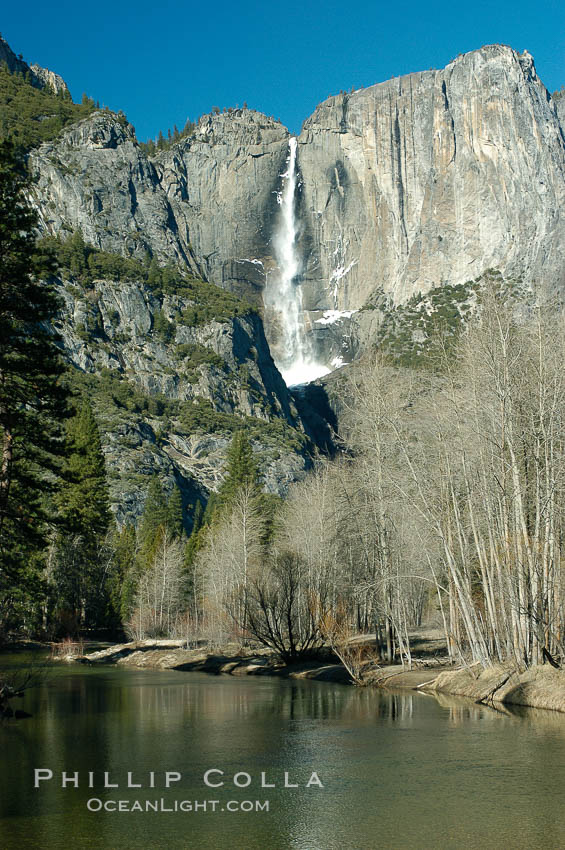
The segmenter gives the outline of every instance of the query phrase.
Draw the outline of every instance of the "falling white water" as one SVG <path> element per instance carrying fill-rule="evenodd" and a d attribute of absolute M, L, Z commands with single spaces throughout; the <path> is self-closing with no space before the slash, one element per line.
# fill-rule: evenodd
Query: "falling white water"
<path fill-rule="evenodd" d="M 295 211 L 295 196 L 297 179 L 296 166 L 297 141 L 295 137 L 290 138 L 286 172 L 282 176 L 282 191 L 278 197 L 280 208 L 273 244 L 278 269 L 277 273 L 269 275 L 265 292 L 265 304 L 277 315 L 278 333 L 273 348 L 275 362 L 288 386 L 303 384 L 329 373 L 330 369 L 315 360 L 310 342 L 305 331 L 301 288 L 299 284 L 300 264 L 296 246 L 297 230 Z"/>

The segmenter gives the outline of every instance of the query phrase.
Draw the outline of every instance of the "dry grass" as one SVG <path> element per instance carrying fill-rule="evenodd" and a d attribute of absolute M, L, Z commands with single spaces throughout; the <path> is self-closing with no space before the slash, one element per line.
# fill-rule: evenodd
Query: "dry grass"
<path fill-rule="evenodd" d="M 51 656 L 53 660 L 69 659 L 84 655 L 85 647 L 83 640 L 74 640 L 71 638 L 66 638 L 61 641 L 51 645 Z"/>

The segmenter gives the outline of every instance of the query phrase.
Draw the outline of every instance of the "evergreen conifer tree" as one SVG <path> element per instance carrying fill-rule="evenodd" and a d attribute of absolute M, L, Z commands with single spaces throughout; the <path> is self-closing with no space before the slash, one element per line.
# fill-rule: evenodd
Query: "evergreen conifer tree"
<path fill-rule="evenodd" d="M 55 600 L 55 615 L 63 631 L 75 631 L 81 628 L 107 625 L 110 589 L 106 582 L 110 577 L 105 539 L 111 523 L 111 516 L 104 460 L 98 427 L 88 399 L 82 399 L 79 404 L 74 417 L 67 422 L 67 455 L 63 483 L 56 497 L 65 531 L 59 535 L 55 549 L 55 568 L 52 577 L 52 590 Z"/>
<path fill-rule="evenodd" d="M 66 393 L 59 381 L 64 369 L 54 336 L 44 329 L 56 312 L 58 303 L 52 288 L 39 279 L 48 278 L 54 267 L 52 259 L 37 250 L 34 234 L 37 217 L 26 199 L 29 179 L 25 163 L 12 143 L 3 140 L 0 144 L 0 610 L 0 628 L 5 627 L 13 613 L 38 592 L 39 573 L 35 568 L 48 531 L 45 494 L 54 490 L 59 472 L 62 449 L 60 422 L 64 418 Z"/>
<path fill-rule="evenodd" d="M 148 566 L 153 557 L 155 550 L 158 545 L 160 536 L 167 527 L 169 516 L 167 504 L 160 481 L 157 475 L 153 475 L 150 480 L 143 512 L 138 530 L 139 548 L 139 561 L 142 568 Z"/>
<path fill-rule="evenodd" d="M 108 529 L 111 518 L 104 460 L 98 428 L 90 403 L 83 398 L 75 415 L 67 424 L 67 432 L 68 454 L 66 464 L 66 479 L 61 488 L 58 498 L 67 528 L 76 533 L 80 533 L 88 544 L 103 536 Z"/>
<path fill-rule="evenodd" d="M 193 564 L 195 556 L 201 545 L 203 539 L 202 530 L 204 526 L 204 510 L 201 501 L 197 500 L 194 513 L 192 530 L 187 544 L 185 550 L 184 562 L 187 569 L 191 568 Z"/>
<path fill-rule="evenodd" d="M 167 502 L 167 527 L 171 534 L 174 538 L 183 539 L 184 534 L 182 495 L 179 486 L 175 485 L 171 493 Z"/>
<path fill-rule="evenodd" d="M 230 507 L 239 488 L 245 485 L 257 490 L 259 496 L 258 472 L 250 442 L 247 434 L 243 429 L 235 433 L 227 455 L 226 472 L 224 480 L 218 492 L 218 507 L 222 511 Z"/>
<path fill-rule="evenodd" d="M 112 573 L 109 584 L 109 598 L 112 624 L 115 628 L 122 624 L 127 623 L 131 616 L 137 584 L 138 573 L 136 556 L 137 552 L 137 544 L 135 528 L 128 524 L 114 534 L 113 544 Z"/>

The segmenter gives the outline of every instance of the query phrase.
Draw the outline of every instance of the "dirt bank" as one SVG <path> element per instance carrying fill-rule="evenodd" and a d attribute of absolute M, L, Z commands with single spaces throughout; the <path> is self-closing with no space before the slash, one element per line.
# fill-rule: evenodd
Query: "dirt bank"
<path fill-rule="evenodd" d="M 544 665 L 520 672 L 513 668 L 500 665 L 483 670 L 478 666 L 455 669 L 446 669 L 444 660 L 434 657 L 416 659 L 413 670 L 403 669 L 400 665 L 380 666 L 373 664 L 367 672 L 367 685 L 392 689 L 417 689 L 431 693 L 466 697 L 483 704 L 508 704 L 548 709 L 565 712 L 565 673 Z M 146 640 L 112 646 L 92 653 L 68 659 L 87 664 L 116 664 L 141 668 L 168 669 L 235 675 L 261 675 L 334 682 L 346 684 L 351 683 L 350 677 L 343 665 L 329 660 L 315 660 L 293 665 L 284 665 L 269 651 L 247 651 L 235 646 L 226 647 L 214 654 L 205 649 L 186 649 L 181 641 Z"/>
<path fill-rule="evenodd" d="M 483 670 L 477 666 L 463 669 L 442 671 L 426 689 L 447 694 L 469 697 L 476 702 L 491 704 L 499 704 L 519 705 L 565 712 L 565 673 L 546 665 L 533 667 L 521 672 L 512 667 L 500 665 Z"/>
<path fill-rule="evenodd" d="M 170 669 L 185 671 L 198 671 L 216 674 L 243 675 L 263 675 L 336 682 L 346 684 L 352 681 L 342 663 L 315 660 L 292 665 L 282 664 L 271 652 L 242 652 L 240 648 L 226 648 L 216 654 L 200 649 L 185 650 L 182 641 L 167 641 L 147 640 L 113 646 L 100 651 L 68 659 L 87 664 L 116 664 L 141 668 Z M 435 677 L 442 667 L 429 662 L 421 662 L 421 666 L 411 670 L 405 670 L 399 665 L 373 668 L 368 678 L 369 684 L 381 687 L 415 688 Z"/>

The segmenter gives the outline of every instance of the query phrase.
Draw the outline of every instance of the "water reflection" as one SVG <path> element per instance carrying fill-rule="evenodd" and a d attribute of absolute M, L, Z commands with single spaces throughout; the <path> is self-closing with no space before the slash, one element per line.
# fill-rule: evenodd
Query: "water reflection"
<path fill-rule="evenodd" d="M 184 848 L 244 850 L 382 848 L 480 848 L 503 842 L 517 848 L 559 847 L 565 821 L 559 794 L 565 761 L 565 718 L 552 712 L 494 710 L 462 699 L 362 689 L 324 683 L 255 678 L 209 677 L 201 674 L 141 670 L 64 668 L 27 696 L 23 707 L 35 715 L 29 721 L 0 728 L 2 768 L 0 772 L 0 846 L 51 850 L 67 846 L 101 848 Z M 219 799 L 222 806 L 229 800 L 270 800 L 270 812 L 127 813 L 87 812 L 86 801 L 94 795 L 102 799 Z M 97 784 L 106 770 L 121 789 L 62 788 L 55 781 L 33 790 L 34 767 L 79 772 L 82 780 L 93 770 Z M 226 779 L 241 770 L 254 777 L 249 789 L 207 789 L 201 778 L 209 767 L 224 770 Z M 150 771 L 155 771 L 157 788 L 123 789 L 129 770 L 135 781 L 147 784 Z M 167 792 L 162 786 L 164 770 L 181 771 L 183 781 Z M 318 771 L 325 789 L 303 787 L 312 771 Z M 285 770 L 299 788 L 282 788 Z M 261 771 L 277 788 L 260 789 Z"/>

